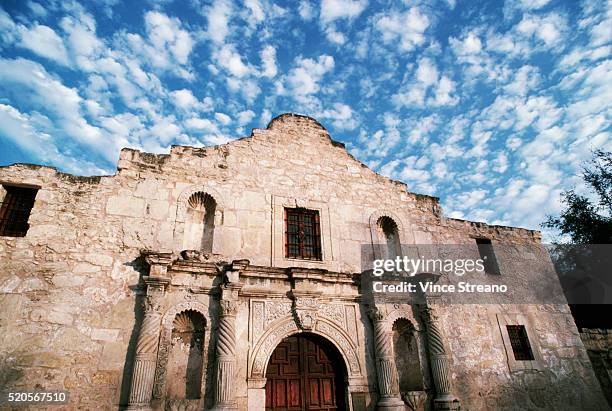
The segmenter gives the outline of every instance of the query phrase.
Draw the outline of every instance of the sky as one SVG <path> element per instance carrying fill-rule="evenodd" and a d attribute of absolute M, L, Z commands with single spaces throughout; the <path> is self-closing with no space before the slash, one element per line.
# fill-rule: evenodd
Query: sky
<path fill-rule="evenodd" d="M 383 175 L 406 182 L 410 191 L 439 197 L 447 216 L 538 229 L 547 216 L 561 212 L 560 193 L 572 187 L 587 195 L 579 173 L 594 149 L 612 150 L 612 1 L 540 0 L 494 1 L 441 0 L 415 1 L 329 0 L 316 1 L 228 0 L 148 0 L 142 1 L 96 0 L 91 2 L 4 0 L 0 4 L 0 165 L 22 162 L 50 165 L 63 171 L 83 175 L 113 174 L 121 147 L 131 147 L 149 152 L 168 153 L 170 145 L 216 145 L 249 135 L 252 128 L 264 128 L 273 117 L 286 112 L 306 114 L 319 120 L 355 157 Z"/>

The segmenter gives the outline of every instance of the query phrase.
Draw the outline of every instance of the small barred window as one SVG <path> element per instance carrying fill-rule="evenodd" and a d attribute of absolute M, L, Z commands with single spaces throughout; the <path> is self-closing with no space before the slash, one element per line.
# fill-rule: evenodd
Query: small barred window
<path fill-rule="evenodd" d="M 533 354 L 526 330 L 524 325 L 506 325 L 515 360 L 520 361 L 529 361 L 534 360 Z"/>
<path fill-rule="evenodd" d="M 21 237 L 25 236 L 29 228 L 28 220 L 34 203 L 38 188 L 21 187 L 2 185 L 6 193 L 0 207 L 0 236 L 17 237 Z"/>

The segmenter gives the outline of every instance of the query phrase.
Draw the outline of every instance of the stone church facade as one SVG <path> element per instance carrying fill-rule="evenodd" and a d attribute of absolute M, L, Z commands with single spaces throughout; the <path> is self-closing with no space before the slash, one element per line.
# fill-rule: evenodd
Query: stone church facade
<path fill-rule="evenodd" d="M 352 157 L 315 119 L 286 113 L 272 120 L 266 129 L 255 129 L 250 137 L 218 146 L 201 148 L 173 146 L 170 154 L 158 155 L 123 149 L 115 176 L 81 177 L 61 173 L 49 167 L 20 164 L 0 168 L 3 231 L 0 242 L 0 381 L 3 390 L 68 390 L 68 409 L 353 410 L 428 410 L 608 409 L 567 304 L 499 304 L 461 305 L 390 303 L 364 303 L 360 273 L 362 246 L 383 243 L 393 237 L 397 244 L 475 244 L 478 238 L 497 244 L 539 245 L 539 232 L 446 218 L 436 198 L 410 193 L 405 185 L 377 174 Z M 500 274 L 528 280 L 530 272 L 519 272 L 501 253 L 498 257 Z M 521 359 L 515 350 L 521 341 L 528 345 L 528 355 Z M 22 219 L 11 226 L 10 218 Z"/>

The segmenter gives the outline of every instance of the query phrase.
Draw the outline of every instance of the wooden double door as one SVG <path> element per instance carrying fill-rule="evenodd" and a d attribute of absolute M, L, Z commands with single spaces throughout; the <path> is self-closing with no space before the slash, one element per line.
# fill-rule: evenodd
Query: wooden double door
<path fill-rule="evenodd" d="M 319 411 L 345 411 L 345 389 L 343 361 L 335 348 L 327 341 L 315 335 L 309 334 L 299 334 L 285 339 L 276 347 L 270 358 L 266 374 L 266 410 L 277 411 Z"/>

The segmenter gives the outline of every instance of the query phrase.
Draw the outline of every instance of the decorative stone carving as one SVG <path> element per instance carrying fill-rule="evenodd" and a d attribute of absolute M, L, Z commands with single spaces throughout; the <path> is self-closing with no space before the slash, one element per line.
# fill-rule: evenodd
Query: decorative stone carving
<path fill-rule="evenodd" d="M 401 394 L 402 399 L 405 403 L 411 410 L 416 411 L 420 410 L 427 396 L 425 391 L 411 391 Z"/>
<path fill-rule="evenodd" d="M 404 404 L 399 395 L 399 389 L 396 369 L 393 354 L 392 339 L 390 333 L 390 328 L 383 312 L 376 306 L 368 307 L 368 315 L 372 321 L 374 328 L 375 351 L 379 392 L 380 396 L 377 407 L 378 410 L 400 411 L 404 409 Z"/>
<path fill-rule="evenodd" d="M 234 393 L 235 389 L 235 369 L 236 359 L 235 352 L 236 348 L 235 323 L 235 319 L 237 311 L 237 305 L 238 292 L 242 286 L 240 283 L 232 282 L 221 287 L 220 316 L 219 325 L 217 333 L 217 368 L 215 390 L 215 410 L 237 410 Z M 238 275 L 231 278 L 238 279 Z"/>
<path fill-rule="evenodd" d="M 136 352 L 131 384 L 128 409 L 149 409 L 152 397 L 156 368 L 158 346 L 161 323 L 161 299 L 163 296 L 165 288 L 169 281 L 166 279 L 148 276 L 144 278 L 145 283 L 147 287 L 147 295 L 143 302 L 143 306 L 145 313 L 138 337 L 136 348 Z"/>
<path fill-rule="evenodd" d="M 343 328 L 346 329 L 346 324 L 345 317 L 344 306 L 339 304 L 322 304 L 319 310 L 322 315 L 326 317 L 335 322 Z"/>
<path fill-rule="evenodd" d="M 281 339 L 288 335 L 289 335 L 298 330 L 297 324 L 293 321 L 291 321 L 283 324 L 267 336 L 260 347 L 253 366 L 253 374 L 263 376 L 264 369 L 267 363 L 267 361 L 273 350 Z"/>
<path fill-rule="evenodd" d="M 460 402 L 452 393 L 450 375 L 450 370 L 448 354 L 446 352 L 443 336 L 439 328 L 437 314 L 432 306 L 424 306 L 421 311 L 422 317 L 427 329 L 432 374 L 436 390 L 436 396 L 434 399 L 434 409 L 439 410 L 458 410 L 460 407 Z"/>
<path fill-rule="evenodd" d="M 171 330 L 165 329 L 162 333 L 160 340 L 157 359 L 157 365 L 155 373 L 155 379 L 153 391 L 153 398 L 159 399 L 163 397 L 165 393 L 165 388 L 167 368 L 169 351 L 170 351 Z"/>
<path fill-rule="evenodd" d="M 251 304 L 251 314 L 252 334 L 253 332 L 252 340 L 257 340 L 262 334 L 264 330 L 264 321 L 265 303 L 262 301 L 253 301 Z"/>
<path fill-rule="evenodd" d="M 278 299 L 267 301 L 265 303 L 265 323 L 264 327 L 267 329 L 271 323 L 275 322 L 274 321 L 284 317 L 291 313 L 292 302 L 286 300 Z"/>
<path fill-rule="evenodd" d="M 353 373 L 359 373 L 360 371 L 359 362 L 357 356 L 353 347 L 347 338 L 340 333 L 339 330 L 333 327 L 329 324 L 323 321 L 317 322 L 317 330 L 323 334 L 327 336 L 339 346 L 340 346 L 347 356 L 347 360 L 349 364 L 350 371 Z"/>
<path fill-rule="evenodd" d="M 313 329 L 317 320 L 319 308 L 318 293 L 304 292 L 298 292 L 294 290 L 292 293 L 294 313 L 299 327 L 304 330 L 309 331 Z"/>
<path fill-rule="evenodd" d="M 294 320 L 286 320 L 275 327 L 261 338 L 264 340 L 257 344 L 254 351 L 254 358 L 249 379 L 254 380 L 264 378 L 265 368 L 269 358 L 273 351 L 283 338 L 298 333 L 300 329 Z M 326 338 L 334 344 L 342 354 L 347 364 L 347 370 L 350 377 L 361 377 L 361 366 L 355 348 L 344 331 L 335 325 L 324 320 L 320 319 L 312 331 Z"/>

